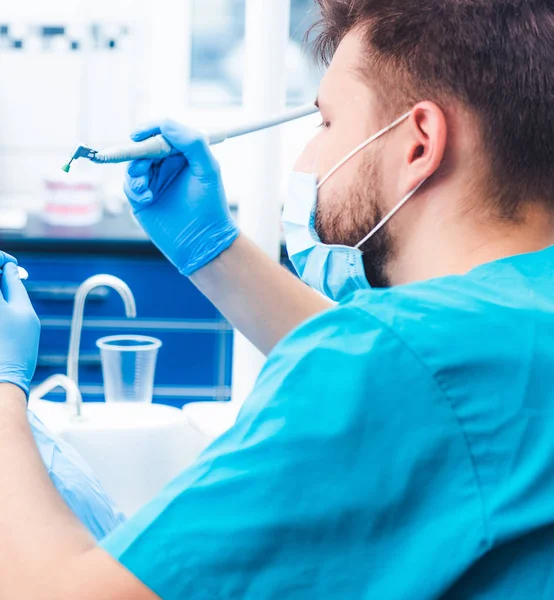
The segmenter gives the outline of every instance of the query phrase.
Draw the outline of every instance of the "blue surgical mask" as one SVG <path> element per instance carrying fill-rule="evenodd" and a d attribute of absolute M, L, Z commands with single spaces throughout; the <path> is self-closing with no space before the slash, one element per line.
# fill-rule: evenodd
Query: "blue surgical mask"
<path fill-rule="evenodd" d="M 318 191 L 335 172 L 360 151 L 411 116 L 410 111 L 358 146 L 345 157 L 318 182 L 317 175 L 308 173 L 294 172 L 291 175 L 288 194 L 283 214 L 283 224 L 288 254 L 295 269 L 303 281 L 332 300 L 338 302 L 355 291 L 371 288 L 365 274 L 361 247 L 385 225 L 411 198 L 424 182 L 417 186 L 362 240 L 354 247 L 324 244 L 316 232 L 315 225 Z"/>

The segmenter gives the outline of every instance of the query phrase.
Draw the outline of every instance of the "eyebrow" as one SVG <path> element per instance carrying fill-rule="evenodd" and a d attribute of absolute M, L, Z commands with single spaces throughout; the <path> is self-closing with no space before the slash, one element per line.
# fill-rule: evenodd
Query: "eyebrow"
<path fill-rule="evenodd" d="M 314 104 L 316 107 L 317 108 L 319 109 L 320 107 L 319 101 L 319 97 L 316 97 Z"/>

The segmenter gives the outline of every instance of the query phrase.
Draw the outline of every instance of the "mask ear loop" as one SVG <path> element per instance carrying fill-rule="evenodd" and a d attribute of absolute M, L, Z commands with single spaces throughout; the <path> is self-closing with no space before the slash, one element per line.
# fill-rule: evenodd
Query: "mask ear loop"
<path fill-rule="evenodd" d="M 318 189 L 347 162 L 362 150 L 369 145 L 410 117 L 413 111 L 408 112 L 389 125 L 356 147 L 337 164 L 324 176 L 318 184 Z"/>
<path fill-rule="evenodd" d="M 355 249 L 360 249 L 363 244 L 365 243 L 383 227 L 392 219 L 395 215 L 416 193 L 421 187 L 425 183 L 426 179 L 421 182 L 383 219 L 365 238 L 355 246 Z"/>

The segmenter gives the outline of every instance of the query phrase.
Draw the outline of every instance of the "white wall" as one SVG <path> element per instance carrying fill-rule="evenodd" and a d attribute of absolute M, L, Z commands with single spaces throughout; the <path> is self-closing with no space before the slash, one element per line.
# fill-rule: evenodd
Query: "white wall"
<path fill-rule="evenodd" d="M 65 178 L 60 168 L 78 140 L 101 147 L 127 138 L 128 132 L 139 123 L 168 115 L 204 129 L 216 128 L 249 118 L 241 109 L 211 110 L 187 110 L 186 105 L 188 62 L 188 35 L 190 5 L 187 1 L 167 0 L 94 0 L 4 0 L 0 12 L 0 22 L 12 25 L 28 44 L 24 51 L 0 51 L 0 204 L 15 202 L 36 208 L 40 207 L 44 194 L 44 180 Z M 87 25 L 96 20 L 107 28 L 127 25 L 131 34 L 123 49 L 117 52 L 91 51 L 68 52 L 62 41 L 63 49 L 44 53 L 32 43 L 29 29 L 36 25 L 57 24 L 70 26 L 72 36 L 83 38 Z M 216 148 L 215 153 L 221 162 L 230 201 L 239 202 L 244 180 L 249 177 L 248 140 L 232 140 Z M 313 132 L 317 116 L 283 128 L 284 153 L 283 176 L 287 173 L 305 143 Z M 92 178 L 102 184 L 106 192 L 121 194 L 122 166 L 96 167 L 80 161 L 72 177 Z"/>
<path fill-rule="evenodd" d="M 267 101 L 269 113 L 284 106 L 284 89 L 279 102 L 274 101 L 277 88 L 284 88 L 284 77 L 278 86 L 271 78 L 271 73 L 255 61 L 246 61 L 257 75 L 244 86 L 252 113 L 240 108 L 201 110 L 187 108 L 187 84 L 189 72 L 190 3 L 185 0 L 4 0 L 0 9 L 0 24 L 9 24 L 25 43 L 23 50 L 0 50 L 0 204 L 14 204 L 39 211 L 45 199 L 45 180 L 68 181 L 91 180 L 101 187 L 105 195 L 122 197 L 123 166 L 97 166 L 84 161 L 77 162 L 69 177 L 60 170 L 78 141 L 97 147 L 109 146 L 128 139 L 128 133 L 140 123 L 169 116 L 203 130 L 220 129 L 254 117 L 266 116 L 262 104 Z M 278 188 L 284 199 L 288 174 L 304 146 L 314 133 L 320 116 L 315 115 L 282 127 L 280 134 L 266 132 L 247 138 L 231 140 L 213 149 L 220 161 L 229 201 L 239 205 L 242 198 L 249 213 L 245 221 L 255 239 L 257 223 L 261 231 L 271 231 L 273 242 L 268 253 L 277 258 Z M 252 386 L 263 358 L 239 337 L 235 350 L 234 399 L 241 403 Z M 122 26 L 130 32 L 117 51 L 95 48 L 88 34 L 93 22 L 119 36 Z M 50 24 L 69 27 L 67 39 L 57 40 L 55 49 L 44 51 L 40 39 L 33 36 L 33 28 Z M 85 43 L 79 51 L 69 51 L 71 38 Z M 263 145 L 282 145 L 282 160 L 277 149 Z M 275 228 L 263 222 L 265 218 L 275 221 Z M 258 209 L 255 204 L 257 198 L 266 207 Z M 275 60 L 275 69 L 282 67 L 282 61 Z M 264 90 L 256 89 L 258 79 Z"/>
<path fill-rule="evenodd" d="M 16 202 L 35 207 L 40 206 L 44 195 L 44 180 L 60 180 L 64 175 L 60 169 L 78 140 L 101 145 L 113 142 L 127 135 L 144 100 L 141 96 L 142 83 L 136 76 L 135 69 L 140 64 L 144 21 L 131 16 L 145 3 L 139 0 L 111 2 L 107 0 L 88 2 L 81 0 L 13 0 L 3 2 L 0 11 L 0 22 L 9 26 L 12 38 L 23 40 L 23 49 L 0 49 L 0 182 L 0 202 Z M 95 49 L 89 32 L 91 22 L 97 22 L 106 37 L 113 37 L 120 46 L 117 50 Z M 66 36 L 55 39 L 49 51 L 44 51 L 42 39 L 37 33 L 38 26 L 59 25 L 66 27 Z M 97 178 L 108 188 L 121 180 L 121 170 L 114 170 L 100 174 L 84 168 L 79 176 Z M 73 39 L 82 46 L 76 52 L 69 49 Z M 124 27 L 130 31 L 128 36 L 123 34 Z"/>

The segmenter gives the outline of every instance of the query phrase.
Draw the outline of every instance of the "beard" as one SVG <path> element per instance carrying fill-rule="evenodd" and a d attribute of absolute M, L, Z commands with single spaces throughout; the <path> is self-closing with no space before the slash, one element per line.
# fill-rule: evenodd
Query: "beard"
<path fill-rule="evenodd" d="M 324 206 L 317 204 L 315 216 L 315 229 L 322 242 L 326 244 L 337 244 L 354 247 L 376 226 L 380 223 L 384 216 L 382 187 L 375 160 L 372 163 L 361 168 L 356 179 L 357 183 L 340 195 L 336 196 Z M 388 268 L 394 256 L 394 241 L 388 223 L 359 248 L 362 252 L 365 275 L 372 288 L 386 288 L 391 286 Z"/>

